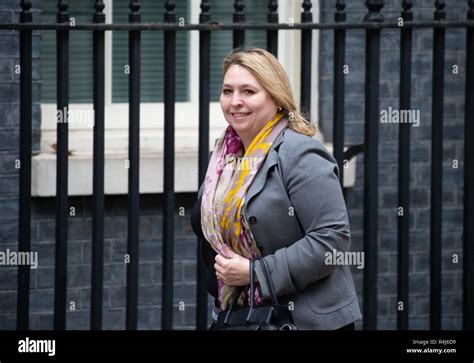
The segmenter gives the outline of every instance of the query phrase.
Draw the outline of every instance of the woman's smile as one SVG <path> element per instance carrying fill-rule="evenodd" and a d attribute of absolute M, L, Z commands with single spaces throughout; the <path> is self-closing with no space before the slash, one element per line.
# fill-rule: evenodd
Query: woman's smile
<path fill-rule="evenodd" d="M 248 112 L 247 113 L 243 112 L 233 112 L 235 113 L 231 113 L 231 115 L 234 119 L 234 121 L 241 121 L 246 120 L 247 116 L 248 116 L 252 113 Z"/>

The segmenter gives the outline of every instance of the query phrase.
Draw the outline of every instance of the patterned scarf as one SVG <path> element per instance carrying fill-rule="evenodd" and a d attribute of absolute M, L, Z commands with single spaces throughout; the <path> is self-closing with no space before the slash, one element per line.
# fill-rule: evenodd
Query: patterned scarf
<path fill-rule="evenodd" d="M 206 175 L 201 207 L 201 222 L 203 233 L 213 250 L 226 258 L 226 249 L 230 249 L 236 253 L 248 259 L 255 259 L 259 257 L 260 253 L 247 221 L 242 214 L 242 209 L 244 205 L 247 191 L 270 150 L 272 144 L 278 135 L 289 123 L 282 113 L 278 113 L 275 117 L 267 123 L 257 135 L 242 156 L 244 148 L 241 140 L 234 128 L 229 125 L 216 142 Z M 218 300 L 221 310 L 226 310 L 237 287 L 225 285 L 219 278 L 218 283 Z M 248 286 L 238 299 L 238 306 L 244 305 L 244 301 L 250 302 L 250 289 Z M 255 303 L 259 305 L 263 304 L 257 290 L 255 290 Z"/>

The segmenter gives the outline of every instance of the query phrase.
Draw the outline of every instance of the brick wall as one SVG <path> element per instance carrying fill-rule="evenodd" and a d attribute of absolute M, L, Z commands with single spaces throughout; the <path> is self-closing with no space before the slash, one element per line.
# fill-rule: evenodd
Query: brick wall
<path fill-rule="evenodd" d="M 19 159 L 19 75 L 15 73 L 15 65 L 19 64 L 19 32 L 1 30 L 0 35 L 0 243 L 1 251 L 18 250 L 18 210 L 19 170 L 15 168 L 15 160 Z M 68 218 L 67 329 L 89 329 L 90 311 L 92 197 L 70 197 L 70 207 L 74 207 L 75 215 Z M 140 255 L 138 329 L 161 329 L 162 225 L 162 195 L 145 195 L 141 198 L 140 235 L 139 254 Z M 31 250 L 38 252 L 38 269 L 31 269 L 30 302 L 30 329 L 53 329 L 54 288 L 55 214 L 54 198 L 32 198 Z M 125 330 L 126 282 L 126 264 L 124 260 L 127 242 L 127 196 L 106 196 L 105 207 L 104 291 L 103 328 Z M 174 290 L 174 329 L 194 329 L 195 324 L 196 266 L 196 239 L 190 225 L 190 213 L 196 197 L 195 193 L 176 194 Z M 0 330 L 16 328 L 17 267 L 0 266 Z M 41 78 L 39 46 L 41 36 L 35 33 L 33 39 L 33 153 L 39 152 L 39 128 L 41 116 L 39 107 Z M 19 0 L 1 0 L 0 5 L 0 23 L 19 22 Z M 40 18 L 40 0 L 32 2 L 33 19 L 37 22 Z M 184 207 L 185 216 L 179 216 L 179 207 Z"/>
<path fill-rule="evenodd" d="M 462 226 L 464 113 L 465 61 L 465 29 L 448 29 L 446 35 L 443 163 L 442 308 L 442 329 L 462 329 Z M 433 31 L 429 29 L 416 29 L 413 34 L 412 79 L 412 109 L 420 111 L 420 126 L 411 128 L 410 209 L 410 239 L 409 284 L 410 298 L 409 305 L 410 329 L 429 329 L 429 256 L 431 141 L 431 107 L 432 53 Z M 397 303 L 397 242 L 398 124 L 381 124 L 379 126 L 379 168 L 378 313 L 378 329 L 396 329 Z M 361 30 L 348 30 L 346 41 L 346 63 L 349 67 L 349 72 L 346 76 L 346 119 L 345 140 L 348 145 L 363 143 L 364 135 L 365 32 Z M 399 108 L 399 78 L 400 34 L 398 30 L 382 30 L 380 65 L 380 109 Z M 332 140 L 333 56 L 333 31 L 321 31 L 320 86 L 320 126 L 326 139 Z M 347 202 L 352 234 L 352 249 L 358 251 L 363 250 L 363 154 L 357 157 L 356 186 L 347 192 Z M 413 6 L 414 20 L 433 20 L 434 1 L 415 1 Z M 447 0 L 446 11 L 448 20 L 465 20 L 467 11 L 467 2 Z M 362 0 L 346 1 L 347 22 L 361 21 L 367 12 Z M 382 12 L 387 21 L 395 22 L 401 12 L 401 0 L 386 1 Z M 321 22 L 334 22 L 334 1 L 322 0 Z M 354 267 L 353 272 L 360 303 L 362 307 L 363 272 Z M 459 255 L 459 264 L 452 263 L 452 254 Z M 453 159 L 459 160 L 459 168 L 453 168 Z M 459 73 L 453 75 L 453 65 L 458 65 Z"/>

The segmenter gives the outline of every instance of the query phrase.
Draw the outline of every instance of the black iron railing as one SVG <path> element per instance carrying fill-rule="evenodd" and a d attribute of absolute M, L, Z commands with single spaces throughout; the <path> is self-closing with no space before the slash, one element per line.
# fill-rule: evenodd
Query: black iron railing
<path fill-rule="evenodd" d="M 310 0 L 302 1 L 302 22 L 298 24 L 278 24 L 278 1 L 268 0 L 268 24 L 245 23 L 245 1 L 235 0 L 233 24 L 220 24 L 212 21 L 210 1 L 202 0 L 199 24 L 177 24 L 173 0 L 165 1 L 164 23 L 141 24 L 139 0 L 130 1 L 129 24 L 105 24 L 104 2 L 96 0 L 92 23 L 69 26 L 68 3 L 58 0 L 57 24 L 32 24 L 31 1 L 22 0 L 19 24 L 0 24 L 0 29 L 19 30 L 21 72 L 20 87 L 20 163 L 19 251 L 30 251 L 31 196 L 32 30 L 55 30 L 57 34 L 57 108 L 63 110 L 69 105 L 69 31 L 93 31 L 94 87 L 94 108 L 95 112 L 93 170 L 93 196 L 91 329 L 102 329 L 104 220 L 104 31 L 128 31 L 130 72 L 129 83 L 129 135 L 128 244 L 126 329 L 137 329 L 138 290 L 139 184 L 140 65 L 141 31 L 163 31 L 165 39 L 164 50 L 164 116 L 165 124 L 164 151 L 163 268 L 162 329 L 172 329 L 174 210 L 174 148 L 176 31 L 199 31 L 199 186 L 204 179 L 209 153 L 210 60 L 211 31 L 232 30 L 234 48 L 245 43 L 245 30 L 267 30 L 267 49 L 277 56 L 278 30 L 302 30 L 301 49 L 301 108 L 306 113 L 310 112 L 311 89 L 312 29 L 334 29 L 334 154 L 340 168 L 342 181 L 343 164 L 359 152 L 365 152 L 364 175 L 364 249 L 367 258 L 364 273 L 363 303 L 364 329 L 376 329 L 377 307 L 378 169 L 378 149 L 380 49 L 381 30 L 400 28 L 400 109 L 410 109 L 412 34 L 414 28 L 433 29 L 432 151 L 431 218 L 431 276 L 430 312 L 432 329 L 441 329 L 441 288 L 442 146 L 445 32 L 446 28 L 465 28 L 467 33 L 466 56 L 464 171 L 463 317 L 465 329 L 474 329 L 474 117 L 474 0 L 467 1 L 469 8 L 466 21 L 445 21 L 444 1 L 435 1 L 434 21 L 413 22 L 412 1 L 400 1 L 404 26 L 385 21 L 382 12 L 384 0 L 366 0 L 368 13 L 362 22 L 346 23 L 345 1 L 335 0 L 335 22 L 322 24 L 313 22 Z M 344 121 L 345 87 L 342 69 L 345 62 L 345 38 L 348 29 L 366 29 L 365 144 L 351 147 L 344 153 Z M 55 278 L 54 329 L 65 329 L 66 299 L 68 191 L 67 187 L 68 165 L 68 123 L 57 124 L 56 249 Z M 405 147 L 410 141 L 410 125 L 400 123 L 399 146 L 399 205 L 404 208 L 404 217 L 398 219 L 398 300 L 404 302 L 405 309 L 398 311 L 398 329 L 408 329 L 408 320 L 409 182 L 409 148 Z M 28 266 L 19 266 L 18 285 L 17 329 L 28 329 L 30 271 Z M 197 261 L 197 329 L 205 329 L 207 322 L 207 297 L 204 267 Z"/>

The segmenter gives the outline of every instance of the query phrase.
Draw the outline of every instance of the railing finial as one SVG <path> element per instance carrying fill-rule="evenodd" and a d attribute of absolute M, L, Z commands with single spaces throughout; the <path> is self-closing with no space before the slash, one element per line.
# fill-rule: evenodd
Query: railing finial
<path fill-rule="evenodd" d="M 276 13 L 278 8 L 278 1 L 276 0 L 269 0 L 268 7 L 269 13 Z"/>
<path fill-rule="evenodd" d="M 63 0 L 58 0 L 57 7 L 58 11 L 57 16 L 57 22 L 60 23 L 68 22 L 69 20 L 69 14 L 67 13 L 68 7 L 69 6 L 67 2 Z"/>
<path fill-rule="evenodd" d="M 244 11 L 245 5 L 243 0 L 235 0 L 234 3 L 234 9 L 235 11 L 233 15 L 233 21 L 237 23 L 244 22 L 245 22 L 245 15 Z"/>
<path fill-rule="evenodd" d="M 20 22 L 23 23 L 28 22 L 32 22 L 32 14 L 30 10 L 32 6 L 31 1 L 25 0 L 21 0 L 20 4 L 22 9 L 21 13 L 20 14 Z"/>
<path fill-rule="evenodd" d="M 367 15 L 365 16 L 364 21 L 369 22 L 383 22 L 384 18 L 381 12 L 381 10 L 384 6 L 384 1 L 382 0 L 366 0 L 365 4 L 369 11 Z"/>
<path fill-rule="evenodd" d="M 445 4 L 444 0 L 437 0 L 435 1 L 435 5 L 436 11 L 435 9 L 434 16 L 435 20 L 444 20 L 446 17 L 446 12 L 444 11 L 445 5 Z"/>
<path fill-rule="evenodd" d="M 132 23 L 139 23 L 141 20 L 141 16 L 139 12 L 140 7 L 139 0 L 130 0 L 129 8 L 131 12 L 130 11 L 129 18 L 129 22 Z"/>
<path fill-rule="evenodd" d="M 202 23 L 204 23 L 210 21 L 211 16 L 210 11 L 211 6 L 210 4 L 210 0 L 202 0 L 200 5 L 201 11 L 199 18 L 199 22 Z"/>
<path fill-rule="evenodd" d="M 336 6 L 335 21 L 337 22 L 346 21 L 346 16 L 345 9 L 346 5 L 344 0 L 337 0 L 336 3 L 335 8 Z"/>
<path fill-rule="evenodd" d="M 96 23 L 104 23 L 105 21 L 105 15 L 103 12 L 103 11 L 105 7 L 103 0 L 96 0 L 94 6 L 94 7 L 96 11 L 94 15 L 93 20 Z"/>
<path fill-rule="evenodd" d="M 312 4 L 311 0 L 303 0 L 302 4 L 303 10 L 302 14 L 301 15 L 301 21 L 306 23 L 307 22 L 312 22 L 313 18 L 312 17 L 312 11 L 311 13 Z"/>
<path fill-rule="evenodd" d="M 412 21 L 413 19 L 413 14 L 411 10 L 413 4 L 412 0 L 403 0 L 402 4 L 403 10 L 401 14 L 402 19 L 408 21 Z"/>
<path fill-rule="evenodd" d="M 166 10 L 164 20 L 165 18 L 165 23 L 175 23 L 176 21 L 175 5 L 175 1 L 173 0 L 166 0 L 165 3 L 165 8 Z"/>

